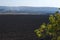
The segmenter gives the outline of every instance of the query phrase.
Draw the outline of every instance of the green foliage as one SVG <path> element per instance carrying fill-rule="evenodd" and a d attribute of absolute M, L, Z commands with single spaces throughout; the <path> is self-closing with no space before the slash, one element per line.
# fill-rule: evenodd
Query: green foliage
<path fill-rule="evenodd" d="M 37 37 L 41 38 L 42 37 L 46 37 L 46 35 L 48 35 L 52 36 L 52 39 L 50 40 L 60 40 L 60 15 L 57 11 L 54 15 L 50 15 L 49 20 L 50 22 L 47 24 L 44 23 L 37 29 L 33 31 L 36 33 Z"/>

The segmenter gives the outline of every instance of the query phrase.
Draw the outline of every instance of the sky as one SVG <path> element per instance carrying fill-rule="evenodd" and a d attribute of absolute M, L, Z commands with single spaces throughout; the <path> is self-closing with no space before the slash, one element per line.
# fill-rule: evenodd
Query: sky
<path fill-rule="evenodd" d="M 26 6 L 39 7 L 59 7 L 60 9 L 60 0 L 0 0 L 0 6 Z"/>

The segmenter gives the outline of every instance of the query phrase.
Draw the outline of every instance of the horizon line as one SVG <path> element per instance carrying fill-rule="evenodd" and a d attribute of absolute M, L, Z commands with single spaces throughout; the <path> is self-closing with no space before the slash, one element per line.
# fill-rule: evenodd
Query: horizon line
<path fill-rule="evenodd" d="M 5 6 L 8 7 L 53 7 L 51 6 Z M 60 8 L 60 7 L 56 7 L 56 8 Z"/>

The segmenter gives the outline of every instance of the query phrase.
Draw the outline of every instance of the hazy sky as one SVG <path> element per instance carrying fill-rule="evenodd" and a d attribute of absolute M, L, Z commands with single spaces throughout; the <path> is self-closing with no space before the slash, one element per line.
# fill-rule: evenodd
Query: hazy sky
<path fill-rule="evenodd" d="M 34 6 L 37 7 L 35 6 L 40 7 L 60 7 L 60 0 L 0 0 L 0 6 Z"/>

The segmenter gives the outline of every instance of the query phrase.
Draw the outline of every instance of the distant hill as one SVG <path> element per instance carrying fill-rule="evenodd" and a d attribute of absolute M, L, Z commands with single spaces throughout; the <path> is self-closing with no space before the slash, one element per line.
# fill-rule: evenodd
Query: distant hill
<path fill-rule="evenodd" d="M 28 7 L 24 6 L 18 7 L 12 7 L 4 6 L 0 6 L 0 13 L 36 13 L 40 14 L 49 13 L 54 13 L 59 10 L 58 8 L 54 7 Z"/>

